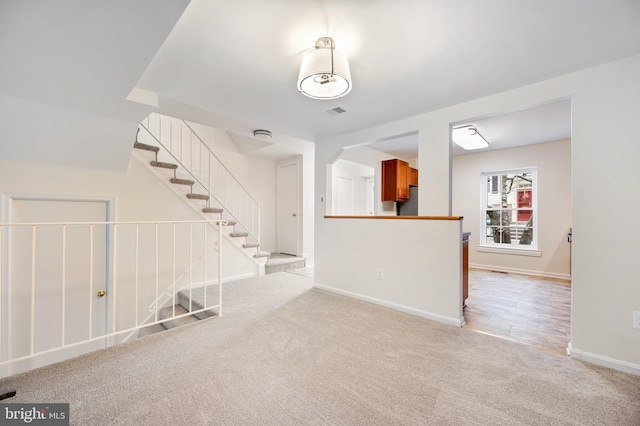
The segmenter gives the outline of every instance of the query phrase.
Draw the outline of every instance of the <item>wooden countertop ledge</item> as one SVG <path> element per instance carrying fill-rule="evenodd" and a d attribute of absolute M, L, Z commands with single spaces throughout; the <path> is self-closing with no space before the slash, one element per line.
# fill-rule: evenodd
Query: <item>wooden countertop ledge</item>
<path fill-rule="evenodd" d="M 324 218 L 329 219 L 357 219 L 396 220 L 449 220 L 458 221 L 464 218 L 461 216 L 333 216 L 325 215 Z"/>

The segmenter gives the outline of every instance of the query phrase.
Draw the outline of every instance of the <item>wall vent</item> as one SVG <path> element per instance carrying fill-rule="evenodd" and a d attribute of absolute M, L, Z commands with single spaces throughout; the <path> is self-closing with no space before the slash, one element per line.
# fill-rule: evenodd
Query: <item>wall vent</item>
<path fill-rule="evenodd" d="M 333 116 L 347 112 L 348 111 L 340 106 L 338 106 L 329 110 L 325 111 L 328 115 Z"/>

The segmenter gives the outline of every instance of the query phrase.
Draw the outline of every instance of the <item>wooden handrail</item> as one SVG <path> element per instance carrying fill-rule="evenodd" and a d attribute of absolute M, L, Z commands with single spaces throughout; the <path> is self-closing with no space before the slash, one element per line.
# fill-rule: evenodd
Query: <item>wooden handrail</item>
<path fill-rule="evenodd" d="M 449 220 L 458 221 L 464 218 L 461 216 L 342 216 L 338 215 L 334 216 L 330 215 L 325 215 L 324 218 L 329 219 L 372 219 L 395 220 Z"/>

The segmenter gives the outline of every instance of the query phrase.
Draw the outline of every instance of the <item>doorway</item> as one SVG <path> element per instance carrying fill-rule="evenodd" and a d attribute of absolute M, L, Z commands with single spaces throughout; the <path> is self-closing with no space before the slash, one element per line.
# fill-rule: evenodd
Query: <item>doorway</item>
<path fill-rule="evenodd" d="M 299 212 L 300 188 L 299 162 L 277 165 L 277 245 L 279 253 L 297 256 L 299 255 L 299 240 L 300 216 Z"/>
<path fill-rule="evenodd" d="M 471 234 L 469 245 L 469 294 L 463 314 L 467 323 L 465 327 L 565 354 L 570 338 L 571 287 L 570 244 L 566 239 L 572 225 L 571 200 L 571 99 L 564 99 L 503 114 L 470 119 L 452 123 L 452 127 L 471 127 L 490 144 L 487 148 L 466 151 L 453 142 L 452 153 L 452 213 L 464 217 L 463 229 Z M 536 197 L 528 198 L 526 175 L 520 172 L 527 168 L 535 169 L 537 178 L 531 180 Z M 486 179 L 496 173 L 498 179 Z"/>
<path fill-rule="evenodd" d="M 81 222 L 106 222 L 110 215 L 110 200 L 44 199 L 32 197 L 10 197 L 8 203 L 8 215 L 10 223 L 68 223 L 65 227 L 58 225 L 16 226 L 7 229 L 2 242 L 7 249 L 2 262 L 9 267 L 3 281 L 3 293 L 8 296 L 3 302 L 3 324 L 8 324 L 7 333 L 3 333 L 3 347 L 7 348 L 5 354 L 12 359 L 28 356 L 32 353 L 44 353 L 9 364 L 8 374 L 14 374 L 46 365 L 106 347 L 105 338 L 85 343 L 79 342 L 107 334 L 109 298 L 96 296 L 99 289 L 108 294 L 108 274 L 109 254 L 107 225 L 93 225 L 93 233 L 89 225 L 70 225 Z M 61 346 L 67 347 L 53 351 Z"/>
<path fill-rule="evenodd" d="M 347 160 L 339 159 L 331 165 L 331 189 L 330 214 L 342 216 L 365 216 L 372 215 L 374 211 L 375 196 L 374 189 L 374 179 L 375 169 L 371 166 Z"/>

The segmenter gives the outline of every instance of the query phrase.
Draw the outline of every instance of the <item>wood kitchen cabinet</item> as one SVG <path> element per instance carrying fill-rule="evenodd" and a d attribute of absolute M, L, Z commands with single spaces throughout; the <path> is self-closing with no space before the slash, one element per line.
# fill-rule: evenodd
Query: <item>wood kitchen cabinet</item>
<path fill-rule="evenodd" d="M 409 165 L 407 162 L 397 159 L 382 161 L 382 174 L 381 178 L 382 184 L 382 201 L 393 201 L 404 202 L 409 199 Z"/>
<path fill-rule="evenodd" d="M 408 185 L 417 187 L 418 185 L 418 170 L 414 168 L 409 168 L 409 172 Z"/>
<path fill-rule="evenodd" d="M 466 300 L 468 297 L 468 263 L 469 253 L 468 255 L 469 249 L 469 240 L 470 232 L 465 232 L 462 239 L 463 257 L 462 262 L 463 276 L 462 274 L 463 280 L 463 297 L 462 301 L 463 305 L 463 310 L 466 306 Z"/>

